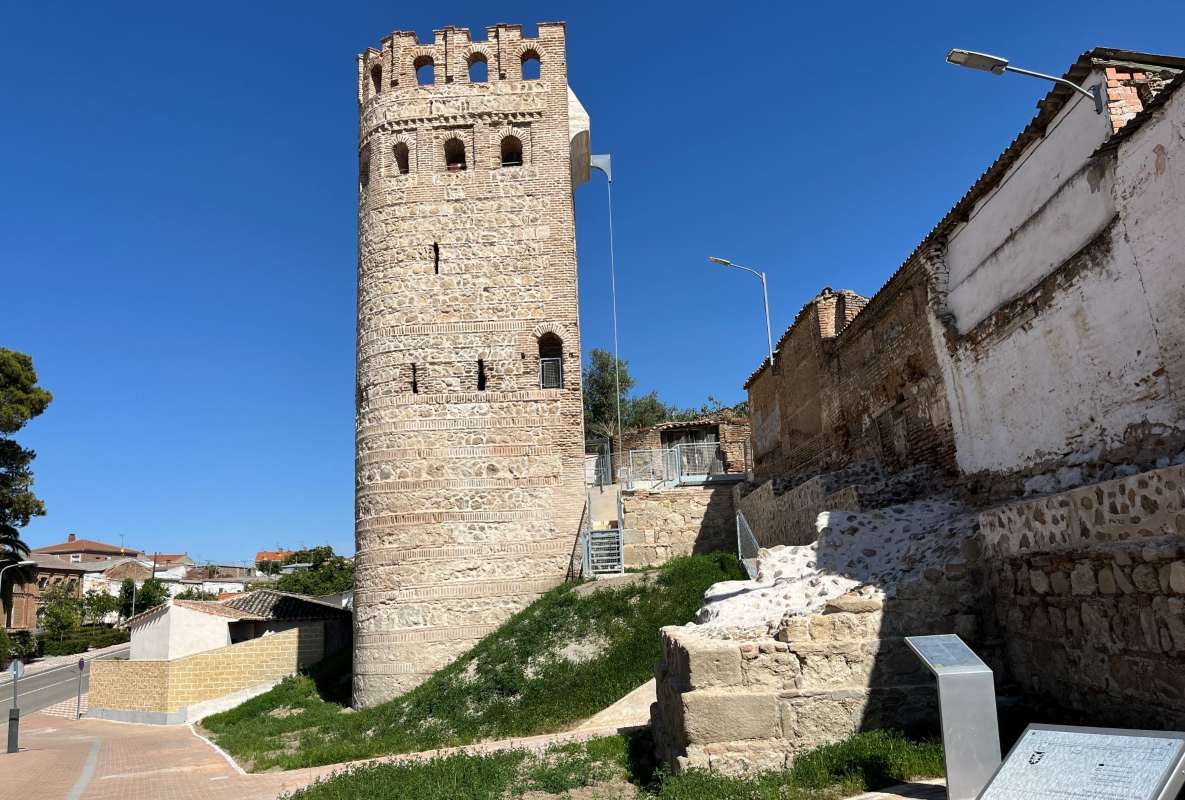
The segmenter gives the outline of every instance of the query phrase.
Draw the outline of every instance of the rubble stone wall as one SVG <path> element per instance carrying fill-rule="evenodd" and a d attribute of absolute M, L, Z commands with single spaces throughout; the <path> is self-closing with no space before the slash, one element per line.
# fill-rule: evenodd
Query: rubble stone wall
<path fill-rule="evenodd" d="M 1108 721 L 1108 725 L 1178 729 L 1185 725 L 1185 530 L 1185 467 L 1175 466 L 992 509 L 981 514 L 981 525 L 991 569 L 991 582 L 1010 672 L 1027 692 Z"/>
<path fill-rule="evenodd" d="M 569 115 L 580 111 L 567 86 L 564 25 L 543 22 L 535 38 L 524 37 L 519 25 L 497 25 L 482 42 L 460 27 L 437 30 L 432 42 L 419 42 L 414 33 L 396 32 L 358 56 L 359 152 L 356 486 L 355 704 L 371 706 L 411 689 L 566 576 L 584 508 L 583 424 Z M 557 341 L 563 358 L 562 386 L 542 388 L 540 359 Z M 488 81 L 470 83 L 467 66 L 476 59 L 488 63 Z M 502 145 L 508 142 L 521 148 L 521 163 L 502 164 Z M 521 63 L 537 56 L 540 78 L 523 80 Z M 419 86 L 415 69 L 432 62 L 435 81 Z M 465 164 L 446 162 L 460 150 Z"/>
<path fill-rule="evenodd" d="M 709 485 L 701 487 L 683 487 L 653 491 L 623 491 L 625 566 L 630 567 L 658 566 L 676 556 L 720 550 L 736 552 L 736 524 L 731 485 Z"/>

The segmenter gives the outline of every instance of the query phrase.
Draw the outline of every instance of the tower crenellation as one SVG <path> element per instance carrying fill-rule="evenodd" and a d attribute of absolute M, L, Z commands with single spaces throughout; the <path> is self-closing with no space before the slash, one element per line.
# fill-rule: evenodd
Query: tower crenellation
<path fill-rule="evenodd" d="M 368 706 L 411 689 L 566 575 L 584 511 L 582 410 L 573 185 L 587 169 L 587 127 L 571 124 L 585 115 L 567 86 L 563 23 L 540 23 L 537 37 L 524 37 L 518 25 L 495 25 L 477 42 L 465 28 L 441 27 L 427 44 L 409 32 L 395 32 L 359 56 L 359 178 L 356 481 L 355 703 Z M 538 78 L 523 78 L 522 63 L 539 61 Z M 469 66 L 482 59 L 488 72 L 470 81 Z M 416 72 L 431 64 L 432 81 Z"/>

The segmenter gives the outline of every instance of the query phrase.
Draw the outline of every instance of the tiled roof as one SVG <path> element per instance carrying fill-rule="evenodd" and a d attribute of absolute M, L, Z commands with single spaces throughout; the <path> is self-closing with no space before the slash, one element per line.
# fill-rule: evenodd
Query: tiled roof
<path fill-rule="evenodd" d="M 187 609 L 235 620 L 245 620 L 249 619 L 258 620 L 266 619 L 266 617 L 247 611 L 229 606 L 219 601 L 202 601 L 173 599 L 172 604 Z"/>
<path fill-rule="evenodd" d="M 224 601 L 224 605 L 256 614 L 261 618 L 280 620 L 325 619 L 348 615 L 349 611 L 338 606 L 321 601 L 308 596 L 267 589 L 258 589 L 245 595 Z"/>
<path fill-rule="evenodd" d="M 131 556 L 136 555 L 141 552 L 133 548 L 123 547 L 87 539 L 78 539 L 74 541 L 33 548 L 32 553 L 47 553 L 51 554 L 62 553 L 89 552 L 102 553 L 121 554 Z"/>
<path fill-rule="evenodd" d="M 279 550 L 273 551 L 258 551 L 255 556 L 256 563 L 263 561 L 282 561 L 294 551 Z"/>
<path fill-rule="evenodd" d="M 62 570 L 83 573 L 87 571 L 83 564 L 79 563 L 72 563 L 66 560 L 53 555 L 45 554 L 32 551 L 30 555 L 30 560 L 36 561 L 39 568 Z"/>

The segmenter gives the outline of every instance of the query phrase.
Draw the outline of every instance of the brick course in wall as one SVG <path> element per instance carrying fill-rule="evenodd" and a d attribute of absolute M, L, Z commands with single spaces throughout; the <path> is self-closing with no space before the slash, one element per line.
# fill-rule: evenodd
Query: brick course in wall
<path fill-rule="evenodd" d="M 359 56 L 360 162 L 358 293 L 355 648 L 354 703 L 369 706 L 407 691 L 466 650 L 485 632 L 565 578 L 584 507 L 581 377 L 569 118 L 570 108 L 563 23 L 539 23 L 537 38 L 525 37 L 517 24 L 490 27 L 485 41 L 474 41 L 467 29 L 446 27 L 421 44 L 414 33 L 396 32 Z M 564 357 L 562 387 L 540 388 L 540 346 L 558 336 Z M 521 144 L 522 165 L 503 166 L 501 147 L 511 136 Z M 450 139 L 464 144 L 465 169 L 450 169 L 445 161 Z M 470 83 L 467 66 L 476 59 L 487 62 L 488 81 Z M 521 64 L 532 56 L 540 60 L 540 78 L 523 80 Z M 418 86 L 416 68 L 433 62 L 434 82 Z"/>
<path fill-rule="evenodd" d="M 320 661 L 324 654 L 324 635 L 323 622 L 301 623 L 292 629 L 174 660 L 142 660 L 138 661 L 98 660 L 91 663 L 89 698 L 91 716 L 147 722 L 185 722 L 187 708 L 195 704 L 216 699 L 274 681 Z"/>

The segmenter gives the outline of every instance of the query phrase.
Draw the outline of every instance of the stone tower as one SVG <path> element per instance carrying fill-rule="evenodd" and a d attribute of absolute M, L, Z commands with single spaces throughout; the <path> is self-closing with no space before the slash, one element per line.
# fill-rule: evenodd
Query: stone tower
<path fill-rule="evenodd" d="M 584 510 L 582 413 L 573 188 L 588 176 L 588 117 L 567 86 L 564 24 L 540 23 L 537 38 L 526 38 L 517 24 L 489 27 L 484 41 L 474 41 L 467 29 L 437 29 L 432 43 L 420 43 L 414 33 L 396 32 L 358 57 L 359 142 L 358 309 L 356 416 L 356 557 L 354 703 L 369 706 L 410 690 L 542 593 L 565 579 Z"/>

